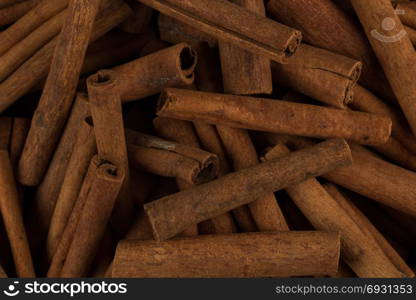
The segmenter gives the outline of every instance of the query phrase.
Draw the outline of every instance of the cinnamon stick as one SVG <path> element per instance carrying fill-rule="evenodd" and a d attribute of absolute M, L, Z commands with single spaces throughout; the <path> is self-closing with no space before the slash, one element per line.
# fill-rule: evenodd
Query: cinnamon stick
<path fill-rule="evenodd" d="M 394 8 L 399 12 L 398 15 L 402 23 L 412 28 L 416 28 L 416 4 L 411 2 L 400 2 L 396 4 L 395 3 Z"/>
<path fill-rule="evenodd" d="M 10 140 L 9 150 L 10 154 L 10 159 L 14 168 L 16 167 L 25 143 L 26 137 L 30 127 L 30 119 L 22 117 L 14 117 L 12 123 L 12 130 Z"/>
<path fill-rule="evenodd" d="M 110 218 L 112 210 L 124 180 L 124 172 L 123 168 L 118 168 L 114 165 L 110 163 L 103 163 L 96 169 L 94 178 L 80 217 L 64 264 L 61 273 L 61 277 L 85 277 L 89 269 L 88 269 L 96 253 L 99 249 L 100 243 L 106 229 L 106 225 Z"/>
<path fill-rule="evenodd" d="M 7 150 L 0 150 L 0 209 L 10 243 L 18 277 L 35 277 L 35 273 L 25 229 L 19 198 L 14 176 L 11 162 Z"/>
<path fill-rule="evenodd" d="M 347 144 L 342 140 L 330 140 L 311 148 L 293 153 L 283 158 L 272 161 L 222 177 L 216 180 L 179 193 L 156 200 L 144 206 L 153 228 L 155 239 L 164 240 L 176 235 L 180 231 L 195 223 L 202 221 L 253 201 L 257 198 L 263 197 L 268 193 L 273 192 L 310 177 L 325 173 L 332 169 L 349 164 L 351 160 Z M 184 215 L 188 218 L 178 217 Z M 246 188 L 241 189 L 242 185 Z"/>
<path fill-rule="evenodd" d="M 194 77 L 193 73 L 197 62 L 197 55 L 191 47 L 184 43 L 182 43 L 159 51 L 117 67 L 112 69 L 116 71 L 119 78 L 118 87 L 123 102 L 141 99 L 161 92 L 164 87 L 169 87 L 184 86 L 192 84 Z"/>
<path fill-rule="evenodd" d="M 129 188 L 130 182 L 127 149 L 123 119 L 121 99 L 118 89 L 118 84 L 120 79 L 116 72 L 109 70 L 102 70 L 87 79 L 87 84 L 90 101 L 90 105 L 98 153 L 101 158 L 109 161 L 117 165 L 120 171 L 124 173 L 126 177 L 117 202 L 114 209 L 112 220 L 115 224 L 119 234 L 121 235 L 126 232 L 130 223 L 133 219 L 133 214 L 134 204 L 130 195 Z"/>
<path fill-rule="evenodd" d="M 305 44 L 302 44 L 296 53 L 287 65 L 272 63 L 273 78 L 275 82 L 282 86 L 288 87 L 326 104 L 339 108 L 345 109 L 349 103 L 353 100 L 353 94 L 355 85 L 361 74 L 362 63 L 351 58 Z"/>
<path fill-rule="evenodd" d="M 10 76 L 0 84 L 0 113 L 27 93 L 47 76 L 51 61 L 57 41 L 57 37 L 56 37 L 44 46 L 22 65 Z M 110 1 L 110 6 L 104 9 L 98 16 L 95 22 L 90 42 L 92 42 L 100 37 L 109 31 L 127 17 L 130 11 L 129 7 L 120 0 Z"/>
<path fill-rule="evenodd" d="M 154 241 L 123 241 L 119 243 L 112 271 L 113 277 L 146 277 L 150 278 L 171 277 L 179 278 L 200 277 L 210 278 L 217 277 L 278 277 L 327 274 L 335 273 L 338 267 L 339 253 L 339 239 L 338 234 L 318 232 L 281 232 L 279 233 L 247 233 L 227 235 L 208 235 L 183 239 L 175 239 L 161 243 Z"/>
<path fill-rule="evenodd" d="M 0 55 L 2 55 L 6 52 L 16 44 L 40 26 L 46 21 L 57 14 L 65 8 L 70 0 L 56 0 L 52 2 L 48 0 L 44 0 L 34 8 L 8 28 L 0 33 Z"/>
<path fill-rule="evenodd" d="M 38 106 L 34 114 L 31 126 L 19 164 L 18 176 L 21 183 L 27 185 L 38 185 L 41 181 L 47 167 L 47 163 L 52 155 L 53 151 L 70 110 L 72 104 L 84 57 L 91 36 L 93 24 L 102 0 L 94 0 L 87 3 L 80 0 L 70 0 L 68 10 L 68 14 L 58 37 L 53 59 L 47 80 Z M 58 102 L 59 106 L 54 104 Z"/>
<path fill-rule="evenodd" d="M 38 5 L 41 0 L 28 0 L 23 2 L 14 4 L 3 8 L 0 8 L 0 26 L 2 26 L 13 23 L 32 9 L 37 5 Z"/>
<path fill-rule="evenodd" d="M 193 147 L 182 145 L 155 137 L 128 130 L 127 137 L 129 155 L 129 159 L 132 164 L 142 168 L 147 171 L 157 175 L 171 177 L 179 178 L 191 184 L 200 184 L 214 179 L 218 174 L 218 159 L 215 155 Z"/>
<path fill-rule="evenodd" d="M 225 0 L 213 0 L 208 3 L 200 0 L 141 0 L 139 1 L 157 10 L 166 15 L 179 20 L 219 39 L 251 52 L 264 56 L 277 62 L 284 63 L 295 51 L 301 39 L 301 33 L 281 24 L 274 22 L 269 19 L 254 13 L 250 12 L 244 8 Z M 221 10 L 221 14 L 217 13 Z"/>
<path fill-rule="evenodd" d="M 171 117 L 192 121 L 198 120 L 213 124 L 263 131 L 324 138 L 333 137 L 341 137 L 364 144 L 376 145 L 385 143 L 390 135 L 391 121 L 386 117 L 356 112 L 348 112 L 340 110 L 310 105 L 238 96 L 199 92 L 169 88 L 161 95 L 158 105 L 158 116 Z"/>
<path fill-rule="evenodd" d="M 46 245 L 46 249 L 49 260 L 53 257 L 73 208 L 77 199 L 84 178 L 89 164 L 96 151 L 96 145 L 94 133 L 92 125 L 92 121 L 87 118 L 82 123 L 77 135 L 73 150 L 69 160 L 65 174 L 56 203 L 50 223 Z"/>
<path fill-rule="evenodd" d="M 388 278 L 405 277 L 395 266 L 384 253 L 377 242 L 371 234 L 354 221 L 349 212 L 328 194 L 324 188 L 316 179 L 312 178 L 298 184 L 288 187 L 286 190 L 291 198 L 316 229 L 319 230 L 334 231 L 339 232 L 341 239 L 341 257 L 359 277 L 365 277 L 372 278 L 376 277 L 383 278 L 390 277 Z M 279 144 L 271 150 L 265 156 L 266 160 L 277 158 L 290 152 L 284 144 Z"/>
<path fill-rule="evenodd" d="M 266 57 L 260 56 L 239 48 L 239 47 L 224 41 L 219 40 L 219 47 L 221 66 L 223 77 L 224 90 L 229 93 L 242 95 L 265 94 L 270 94 L 273 90 L 270 64 L 270 60 Z M 254 13 L 264 16 L 266 15 L 264 1 L 260 0 L 232 0 L 232 2 Z"/>
<path fill-rule="evenodd" d="M 352 0 L 351 2 L 365 30 L 370 43 L 380 62 L 398 101 L 414 134 L 416 133 L 416 101 L 415 96 L 416 88 L 413 88 L 413 79 L 416 75 L 416 70 L 410 62 L 415 61 L 416 56 L 414 48 L 402 25 L 399 18 L 396 14 L 390 0 L 379 0 L 367 2 Z M 394 25 L 392 29 L 389 24 Z"/>

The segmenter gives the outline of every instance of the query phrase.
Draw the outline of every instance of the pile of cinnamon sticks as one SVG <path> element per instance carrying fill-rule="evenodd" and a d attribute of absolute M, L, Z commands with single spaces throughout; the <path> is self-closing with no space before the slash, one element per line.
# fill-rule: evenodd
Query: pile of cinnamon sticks
<path fill-rule="evenodd" d="M 416 43 L 416 2 L 382 0 L 55 0 L 0 0 L 0 277 L 300 277 L 414 277 L 416 269 L 416 55 L 412 42 Z"/>

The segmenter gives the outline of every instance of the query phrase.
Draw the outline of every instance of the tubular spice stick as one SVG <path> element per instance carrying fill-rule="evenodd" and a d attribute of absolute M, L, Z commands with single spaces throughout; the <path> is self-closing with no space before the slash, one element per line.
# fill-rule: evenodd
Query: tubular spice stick
<path fill-rule="evenodd" d="M 232 94 L 270 94 L 272 91 L 272 77 L 270 64 L 270 60 L 266 57 L 255 54 L 239 48 L 239 47 L 219 39 L 219 48 L 223 78 L 224 90 Z M 230 1 L 241 6 L 254 13 L 264 16 L 266 14 L 263 0 L 232 0 Z"/>
<path fill-rule="evenodd" d="M 12 118 L 3 116 L 0 116 L 0 150 L 6 150 L 6 152 L 9 148 L 11 138 L 12 130 Z"/>
<path fill-rule="evenodd" d="M 153 11 L 151 8 L 140 3 L 135 0 L 128 0 L 127 3 L 131 8 L 133 12 L 131 16 L 130 16 L 124 21 L 119 25 L 119 28 L 126 32 L 131 33 L 139 34 L 145 32 L 151 20 L 152 15 Z"/>
<path fill-rule="evenodd" d="M 123 241 L 118 245 L 113 267 L 113 277 L 135 277 L 158 278 L 164 277 L 185 278 L 195 278 L 232 277 L 236 278 L 251 277 L 278 277 L 312 275 L 324 275 L 335 273 L 338 267 L 340 241 L 338 234 L 319 232 L 282 232 L 278 233 L 246 233 L 227 235 L 208 235 L 190 238 L 170 240 L 162 243 L 155 241 Z"/>
<path fill-rule="evenodd" d="M 393 263 L 396 267 L 399 270 L 408 277 L 415 277 L 415 274 L 385 238 L 378 230 L 360 210 L 346 197 L 342 194 L 334 184 L 328 183 L 323 185 L 324 188 L 343 208 L 354 220 L 359 227 L 364 231 L 369 231 L 376 240 L 387 256 Z"/>
<path fill-rule="evenodd" d="M 8 28 L 2 32 L 0 32 L 0 55 L 2 55 L 6 52 L 16 44 L 28 35 L 34 31 L 45 22 L 57 14 L 65 8 L 70 0 L 54 0 L 53 2 L 49 0 L 44 0 L 34 8 Z"/>
<path fill-rule="evenodd" d="M 70 158 L 56 203 L 51 220 L 46 245 L 47 257 L 51 260 L 58 245 L 77 198 L 82 185 L 82 182 L 87 171 L 88 166 L 92 158 L 96 152 L 96 143 L 92 125 L 92 121 L 88 117 L 83 122 L 78 132 L 72 153 Z"/>
<path fill-rule="evenodd" d="M 151 136 L 128 130 L 127 133 L 127 138 L 129 154 L 129 159 L 132 164 L 142 168 L 148 172 L 163 176 L 180 178 L 190 184 L 200 184 L 214 179 L 218 174 L 218 159 L 214 154 L 206 152 L 200 149 L 179 144 Z"/>
<path fill-rule="evenodd" d="M 18 194 L 15 181 L 12 167 L 8 152 L 5 150 L 0 150 L 0 209 L 10 243 L 17 274 L 20 277 L 35 277 L 32 259 L 27 238 Z"/>
<path fill-rule="evenodd" d="M 201 0 L 141 0 L 139 1 L 157 10 L 166 15 L 179 20 L 184 23 L 194 27 L 218 39 L 229 43 L 246 50 L 266 57 L 280 63 L 285 63 L 290 56 L 294 53 L 301 39 L 301 33 L 298 31 L 273 21 L 263 16 L 250 12 L 244 8 L 225 0 L 212 0 L 208 2 Z"/>
<path fill-rule="evenodd" d="M 270 132 L 324 138 L 337 137 L 344 138 L 364 144 L 375 145 L 385 143 L 390 136 L 391 126 L 391 120 L 387 117 L 358 112 L 348 112 L 340 110 L 310 105 L 265 99 L 200 92 L 168 88 L 161 96 L 158 105 L 158 116 L 177 118 L 191 121 L 198 120 L 213 124 Z"/>
<path fill-rule="evenodd" d="M 348 212 L 333 199 L 316 179 L 312 178 L 310 179 L 289 187 L 286 190 L 291 198 L 303 213 L 317 230 L 322 230 L 339 232 L 341 239 L 341 257 L 359 277 L 376 278 L 387 278 L 405 277 L 392 263 L 384 253 L 375 239 L 358 224 L 353 219 Z M 279 144 L 265 155 L 266 160 L 274 159 L 285 155 L 290 152 L 284 144 Z"/>
<path fill-rule="evenodd" d="M 58 38 L 56 37 L 43 47 L 14 72 L 10 77 L 0 84 L 0 112 L 4 110 L 28 92 L 39 83 L 47 76 L 56 44 Z M 127 17 L 130 11 L 129 7 L 121 0 L 115 0 L 110 2 L 110 5 L 99 14 L 95 22 L 90 42 L 94 41 L 109 31 Z"/>
<path fill-rule="evenodd" d="M 82 186 L 77 199 L 67 223 L 66 226 L 53 257 L 47 273 L 47 277 L 59 277 L 61 273 L 64 264 L 81 216 L 88 196 L 100 165 L 102 164 L 102 159 L 101 161 L 96 154 L 91 160 L 86 174 L 83 181 Z"/>
<path fill-rule="evenodd" d="M 252 167 L 259 163 L 258 157 L 256 151 L 247 131 L 239 129 L 221 126 L 217 126 L 217 129 L 227 151 L 228 155 L 233 162 L 235 171 L 237 171 Z M 256 194 L 254 201 L 249 204 L 250 211 L 258 229 L 261 231 L 282 231 L 289 230 L 288 226 L 281 210 L 273 193 L 271 193 L 262 197 L 258 197 Z"/>
<path fill-rule="evenodd" d="M 349 148 L 344 140 L 329 140 L 311 148 L 299 151 L 279 159 L 255 166 L 251 168 L 227 175 L 216 180 L 154 201 L 145 205 L 145 209 L 153 228 L 156 240 L 165 240 L 176 235 L 177 233 L 191 225 L 210 218 L 250 202 L 267 194 L 311 177 L 315 177 L 334 169 L 351 163 L 351 156 Z M 188 217 L 183 219 L 184 214 Z"/>
<path fill-rule="evenodd" d="M 102 163 L 95 171 L 94 178 L 75 231 L 61 274 L 62 277 L 85 277 L 100 245 L 101 240 L 105 232 L 106 226 L 111 216 L 112 210 L 124 181 L 124 168 L 118 168 L 114 165 L 110 163 Z"/>
<path fill-rule="evenodd" d="M 368 38 L 393 89 L 395 95 L 414 134 L 416 133 L 416 88 L 412 82 L 416 75 L 416 70 L 410 62 L 414 62 L 416 58 L 415 50 L 401 23 L 399 18 L 396 14 L 390 0 L 360 1 L 352 0 L 351 2 L 366 32 Z M 385 20 L 390 20 L 396 25 L 391 28 L 388 26 L 383 26 Z"/>
<path fill-rule="evenodd" d="M 323 176 L 327 179 L 339 185 L 396 209 L 412 215 L 416 215 L 416 198 L 414 196 L 416 192 L 414 183 L 416 179 L 416 173 L 407 170 L 383 160 L 377 157 L 366 149 L 356 145 L 351 146 L 354 163 L 350 166 L 336 170 Z"/>
<path fill-rule="evenodd" d="M 0 82 L 7 78 L 11 74 L 40 48 L 52 39 L 61 30 L 62 24 L 66 16 L 67 10 L 65 9 L 44 23 L 22 40 L 16 44 L 0 57 Z"/>
<path fill-rule="evenodd" d="M 118 84 L 121 80 L 114 71 L 108 70 L 102 70 L 87 78 L 87 85 L 90 101 L 90 105 L 98 153 L 101 158 L 112 162 L 117 165 L 121 172 L 126 174 L 123 186 L 113 212 L 113 216 L 112 220 L 118 233 L 122 235 L 127 231 L 131 221 L 133 220 L 134 206 L 133 200 L 130 196 L 129 187 L 130 184 L 128 158 L 127 150 L 120 95 L 118 89 Z"/>
<path fill-rule="evenodd" d="M 89 115 L 88 99 L 85 94 L 79 93 L 76 98 L 67 123 L 45 176 L 44 179 L 37 189 L 32 206 L 29 223 L 30 236 L 35 236 L 38 242 L 46 237 L 50 223 L 65 174 L 76 140 L 75 137 L 81 127 L 82 121 Z"/>
<path fill-rule="evenodd" d="M 2 8 L 0 8 L 0 26 L 2 26 L 10 24 L 14 22 L 24 15 L 29 11 L 39 4 L 40 0 L 26 0 L 26 1 Z"/>
<path fill-rule="evenodd" d="M 354 88 L 354 100 L 350 103 L 350 107 L 355 110 L 382 115 L 389 117 L 392 121 L 392 135 L 406 147 L 414 153 L 416 153 L 416 138 L 411 132 L 406 123 L 404 117 L 401 112 L 385 103 L 383 101 L 366 89 L 359 85 Z"/>
<path fill-rule="evenodd" d="M 117 67 L 113 69 L 117 74 L 119 78 L 118 85 L 118 90 L 124 102 L 141 99 L 161 92 L 164 87 L 186 86 L 192 84 L 194 80 L 193 74 L 197 61 L 197 55 L 191 47 L 184 43 L 167 48 Z"/>
<path fill-rule="evenodd" d="M 267 5 L 267 11 L 275 18 L 279 21 L 287 25 L 302 31 L 304 41 L 308 44 L 359 60 L 363 63 L 363 71 L 360 81 L 363 85 L 380 94 L 390 98 L 394 97 L 390 87 L 370 46 L 362 30 L 350 16 L 345 13 L 331 0 L 294 0 L 290 1 L 282 0 L 270 0 Z"/>
<path fill-rule="evenodd" d="M 353 93 L 355 85 L 360 76 L 362 66 L 361 62 L 355 60 L 348 57 L 333 53 L 329 51 L 304 44 L 303 43 L 288 64 L 284 65 L 272 63 L 273 78 L 279 85 L 291 88 L 317 100 L 338 108 L 345 108 L 353 99 Z"/>
<path fill-rule="evenodd" d="M 12 130 L 10 140 L 9 150 L 10 154 L 10 159 L 14 168 L 16 167 L 25 143 L 26 137 L 30 127 L 30 119 L 22 117 L 14 117 L 12 123 Z"/>
<path fill-rule="evenodd" d="M 396 139 L 391 136 L 387 143 L 373 148 L 377 151 L 396 163 L 412 171 L 416 171 L 416 155 L 412 153 L 405 147 Z"/>
<path fill-rule="evenodd" d="M 70 110 L 73 100 L 82 65 L 89 41 L 91 36 L 93 24 L 102 0 L 93 0 L 89 1 L 77 0 L 70 0 L 68 10 L 68 14 L 58 37 L 53 59 L 47 80 L 38 106 L 34 114 L 31 126 L 19 164 L 18 171 L 19 180 L 22 184 L 31 186 L 40 184 L 46 170 L 48 162 L 52 155 L 55 146 Z"/>

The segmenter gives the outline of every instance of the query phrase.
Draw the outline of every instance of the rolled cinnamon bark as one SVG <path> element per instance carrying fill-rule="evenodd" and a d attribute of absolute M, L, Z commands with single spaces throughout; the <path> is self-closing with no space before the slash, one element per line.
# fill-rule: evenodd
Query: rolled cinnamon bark
<path fill-rule="evenodd" d="M 0 85 L 0 113 L 15 102 L 21 97 L 27 93 L 47 76 L 54 50 L 58 38 L 56 37 L 44 46 L 29 59 L 4 81 Z M 130 11 L 129 7 L 121 0 L 115 0 L 111 2 L 110 6 L 104 9 L 98 16 L 95 22 L 90 42 L 92 42 L 108 32 L 126 18 Z"/>
<path fill-rule="evenodd" d="M 259 15 L 248 11 L 244 8 L 225 0 L 215 0 L 208 3 L 200 0 L 141 0 L 139 1 L 159 11 L 163 14 L 167 15 L 191 26 L 195 27 L 199 30 L 211 35 L 219 40 L 222 40 L 251 52 L 259 54 L 277 62 L 283 63 L 287 62 L 288 58 L 295 52 L 302 36 L 300 32 Z M 218 14 L 219 10 L 223 13 Z"/>
<path fill-rule="evenodd" d="M 371 45 L 379 60 L 382 67 L 407 120 L 414 134 L 416 133 L 416 88 L 413 84 L 413 80 L 416 75 L 416 70 L 410 62 L 415 61 L 416 57 L 415 50 L 410 40 L 405 31 L 403 26 L 392 5 L 390 0 L 378 0 L 367 2 L 352 0 L 351 2 L 365 30 Z M 391 29 L 387 23 L 394 25 Z"/>
<path fill-rule="evenodd" d="M 146 277 L 150 278 L 161 277 L 174 277 L 178 278 L 201 277 L 211 278 L 216 277 L 280 277 L 310 275 L 324 275 L 335 273 L 338 267 L 339 253 L 339 236 L 333 233 L 313 232 L 281 232 L 279 233 L 246 233 L 227 235 L 208 235 L 183 239 L 176 239 L 162 243 L 154 241 L 123 241 L 119 243 L 112 271 L 113 277 Z"/>
<path fill-rule="evenodd" d="M 40 26 L 46 21 L 57 14 L 65 8 L 70 0 L 56 0 L 52 2 L 48 0 L 44 0 L 34 8 L 7 29 L 0 33 L 0 55 L 2 55 L 6 52 L 12 47 Z"/>
<path fill-rule="evenodd" d="M 392 121 L 392 136 L 394 137 L 407 148 L 416 154 L 416 138 L 411 132 L 407 125 L 402 113 L 393 107 L 385 103 L 379 98 L 366 89 L 359 85 L 354 88 L 354 100 L 349 105 L 352 109 L 375 114 L 383 115 L 389 117 Z"/>
<path fill-rule="evenodd" d="M 332 0 L 295 0 L 291 1 L 281 0 L 270 0 L 267 5 L 268 12 L 277 20 L 287 25 L 302 31 L 304 41 L 308 44 L 359 60 L 363 63 L 363 72 L 360 80 L 361 84 L 382 96 L 393 98 L 394 96 L 382 70 L 362 30 L 356 23 L 351 16 L 344 12 Z"/>
<path fill-rule="evenodd" d="M 171 87 L 184 86 L 192 84 L 194 79 L 193 73 L 197 60 L 197 55 L 191 47 L 183 43 L 164 49 L 133 61 L 112 69 L 116 71 L 119 78 L 118 85 L 118 90 L 124 102 L 141 99 L 161 92 L 164 87 Z"/>
<path fill-rule="evenodd" d="M 98 250 L 113 208 L 124 180 L 124 167 L 118 168 L 114 165 L 110 163 L 102 163 L 95 171 L 95 175 L 80 217 L 61 272 L 61 277 L 85 277 L 94 258 Z"/>
<path fill-rule="evenodd" d="M 263 131 L 324 138 L 336 137 L 345 138 L 359 143 L 373 145 L 382 144 L 386 142 L 390 135 L 391 121 L 386 117 L 356 112 L 350 112 L 317 106 L 264 99 L 192 91 L 168 88 L 161 96 L 158 105 L 158 115 L 192 121 L 198 120 L 213 124 Z"/>
<path fill-rule="evenodd" d="M 66 8 L 45 22 L 21 41 L 17 43 L 0 57 L 0 82 L 7 78 L 11 74 L 22 64 L 55 36 L 58 34 L 61 29 L 62 25 L 67 13 Z"/>
<path fill-rule="evenodd" d="M 94 132 L 91 120 L 85 119 L 82 124 L 78 132 L 72 153 L 70 158 L 56 203 L 51 220 L 46 245 L 47 257 L 51 260 L 55 252 L 64 231 L 66 225 L 76 201 L 91 159 L 96 153 L 96 145 Z"/>
<path fill-rule="evenodd" d="M 343 208 L 354 220 L 359 227 L 363 230 L 369 231 L 376 240 L 386 255 L 393 263 L 396 267 L 399 270 L 408 277 L 415 277 L 415 275 L 411 268 L 408 266 L 402 258 L 386 239 L 370 221 L 352 202 L 352 201 L 339 191 L 337 187 L 334 184 L 328 183 L 323 185 L 326 191 L 331 195 L 333 199 L 337 201 Z"/>
<path fill-rule="evenodd" d="M 329 140 L 311 148 L 296 152 L 282 158 L 252 167 L 223 177 L 214 181 L 160 199 L 149 203 L 144 206 L 152 226 L 156 240 L 164 240 L 174 236 L 179 232 L 191 225 L 228 211 L 242 205 L 247 204 L 270 193 L 313 176 L 318 176 L 336 168 L 350 164 L 351 158 L 348 146 L 344 140 Z M 184 214 L 188 218 L 181 218 Z"/>
<path fill-rule="evenodd" d="M 130 183 L 129 174 L 129 168 L 125 133 L 123 120 L 121 99 L 118 88 L 118 84 L 121 79 L 114 71 L 108 70 L 102 70 L 87 79 L 87 85 L 90 101 L 90 107 L 93 123 L 94 121 L 94 130 L 98 153 L 101 158 L 110 161 L 117 165 L 121 172 L 126 173 L 122 189 L 114 209 L 112 221 L 115 225 L 115 228 L 121 236 L 127 231 L 131 221 L 133 220 L 134 206 L 134 202 L 130 196 L 129 187 Z"/>
<path fill-rule="evenodd" d="M 407 26 L 404 25 L 405 30 L 411 41 L 414 47 L 415 45 L 416 47 L 416 30 L 414 28 Z"/>
<path fill-rule="evenodd" d="M 10 243 L 17 274 L 20 277 L 36 277 L 35 273 L 25 229 L 19 198 L 11 162 L 7 150 L 0 150 L 0 209 Z"/>
<path fill-rule="evenodd" d="M 153 12 L 151 8 L 140 3 L 135 0 L 128 0 L 127 3 L 131 7 L 133 14 L 124 21 L 119 25 L 119 28 L 126 32 L 131 33 L 139 34 L 145 32 L 145 31 L 151 20 Z"/>
<path fill-rule="evenodd" d="M 231 161 L 233 162 L 234 168 L 237 171 L 252 167 L 259 163 L 258 155 L 250 138 L 247 131 L 239 129 L 222 126 L 217 126 L 217 129 L 226 149 Z M 259 231 L 285 231 L 289 229 L 284 216 L 273 193 L 271 193 L 261 197 L 255 196 L 255 200 L 248 205 L 252 216 Z"/>
<path fill-rule="evenodd" d="M 38 5 L 41 0 L 28 0 L 23 2 L 14 4 L 3 8 L 0 8 L 0 26 L 2 26 L 10 24 L 14 22 L 20 18 L 37 5 Z"/>
<path fill-rule="evenodd" d="M 341 239 L 341 257 L 359 277 L 377 278 L 389 278 L 404 277 L 405 275 L 400 271 L 396 267 L 385 254 L 371 234 L 354 221 L 349 212 L 328 194 L 322 185 L 314 178 L 312 178 L 298 184 L 285 188 L 291 198 L 303 213 L 317 230 L 322 230 L 339 232 Z M 279 144 L 271 150 L 265 156 L 266 160 L 275 159 L 290 152 L 284 144 Z"/>
<path fill-rule="evenodd" d="M 317 100 L 335 107 L 345 109 L 349 103 L 353 100 L 353 93 L 355 85 L 361 74 L 362 63 L 356 60 L 329 51 L 304 44 L 303 43 L 288 64 L 284 65 L 272 63 L 273 77 L 274 81 L 280 85 L 293 89 Z"/>
<path fill-rule="evenodd" d="M 270 60 L 266 57 L 261 56 L 241 49 L 239 47 L 221 40 L 219 42 L 219 48 L 224 88 L 227 93 L 244 95 L 263 94 L 269 94 L 273 91 L 272 82 L 272 77 L 270 64 Z M 264 1 L 260 0 L 230 0 L 234 3 L 245 8 L 249 11 L 265 17 L 265 8 Z"/>
<path fill-rule="evenodd" d="M 182 145 L 155 137 L 128 130 L 127 137 L 129 155 L 129 159 L 131 163 L 151 173 L 163 176 L 179 178 L 190 184 L 199 184 L 207 182 L 215 178 L 218 174 L 218 170 L 219 166 L 218 159 L 214 154 L 192 147 Z"/>
<path fill-rule="evenodd" d="M 30 127 L 30 119 L 22 117 L 14 117 L 13 120 L 12 130 L 10 140 L 9 150 L 10 154 L 10 159 L 14 168 L 16 167 L 24 146 L 25 141 Z"/>
<path fill-rule="evenodd" d="M 47 277 L 59 277 L 61 273 L 64 264 L 75 233 L 77 229 L 78 223 L 81 217 L 84 207 L 99 167 L 103 162 L 96 154 L 91 160 L 86 174 L 83 181 L 82 186 L 75 204 L 72 210 L 71 214 L 53 257 L 47 273 Z"/>
<path fill-rule="evenodd" d="M 47 163 L 51 157 L 70 110 L 75 93 L 82 65 L 89 41 L 91 37 L 93 24 L 101 4 L 101 0 L 96 0 L 85 2 L 78 0 L 70 0 L 68 10 L 68 14 L 64 22 L 61 33 L 59 34 L 47 80 L 38 106 L 34 114 L 31 126 L 19 164 L 18 173 L 19 180 L 22 184 L 31 186 L 38 185 L 41 181 L 47 167 Z"/>
<path fill-rule="evenodd" d="M 46 236 L 63 181 L 64 181 L 65 174 L 76 140 L 74 137 L 80 129 L 82 122 L 89 114 L 88 99 L 85 94 L 79 93 L 75 101 L 63 133 L 50 163 L 44 179 L 37 189 L 31 209 L 29 222 L 30 239 L 34 238 L 32 242 L 39 243 L 43 242 Z"/>

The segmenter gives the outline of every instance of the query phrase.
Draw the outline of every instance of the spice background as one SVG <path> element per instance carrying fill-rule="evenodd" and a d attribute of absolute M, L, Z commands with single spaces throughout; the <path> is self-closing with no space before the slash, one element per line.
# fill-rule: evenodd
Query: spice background
<path fill-rule="evenodd" d="M 0 0 L 0 278 L 26 277 L 79 278 L 280 278 L 284 277 L 383 278 L 415 278 L 416 261 L 416 1 L 403 0 Z"/>

